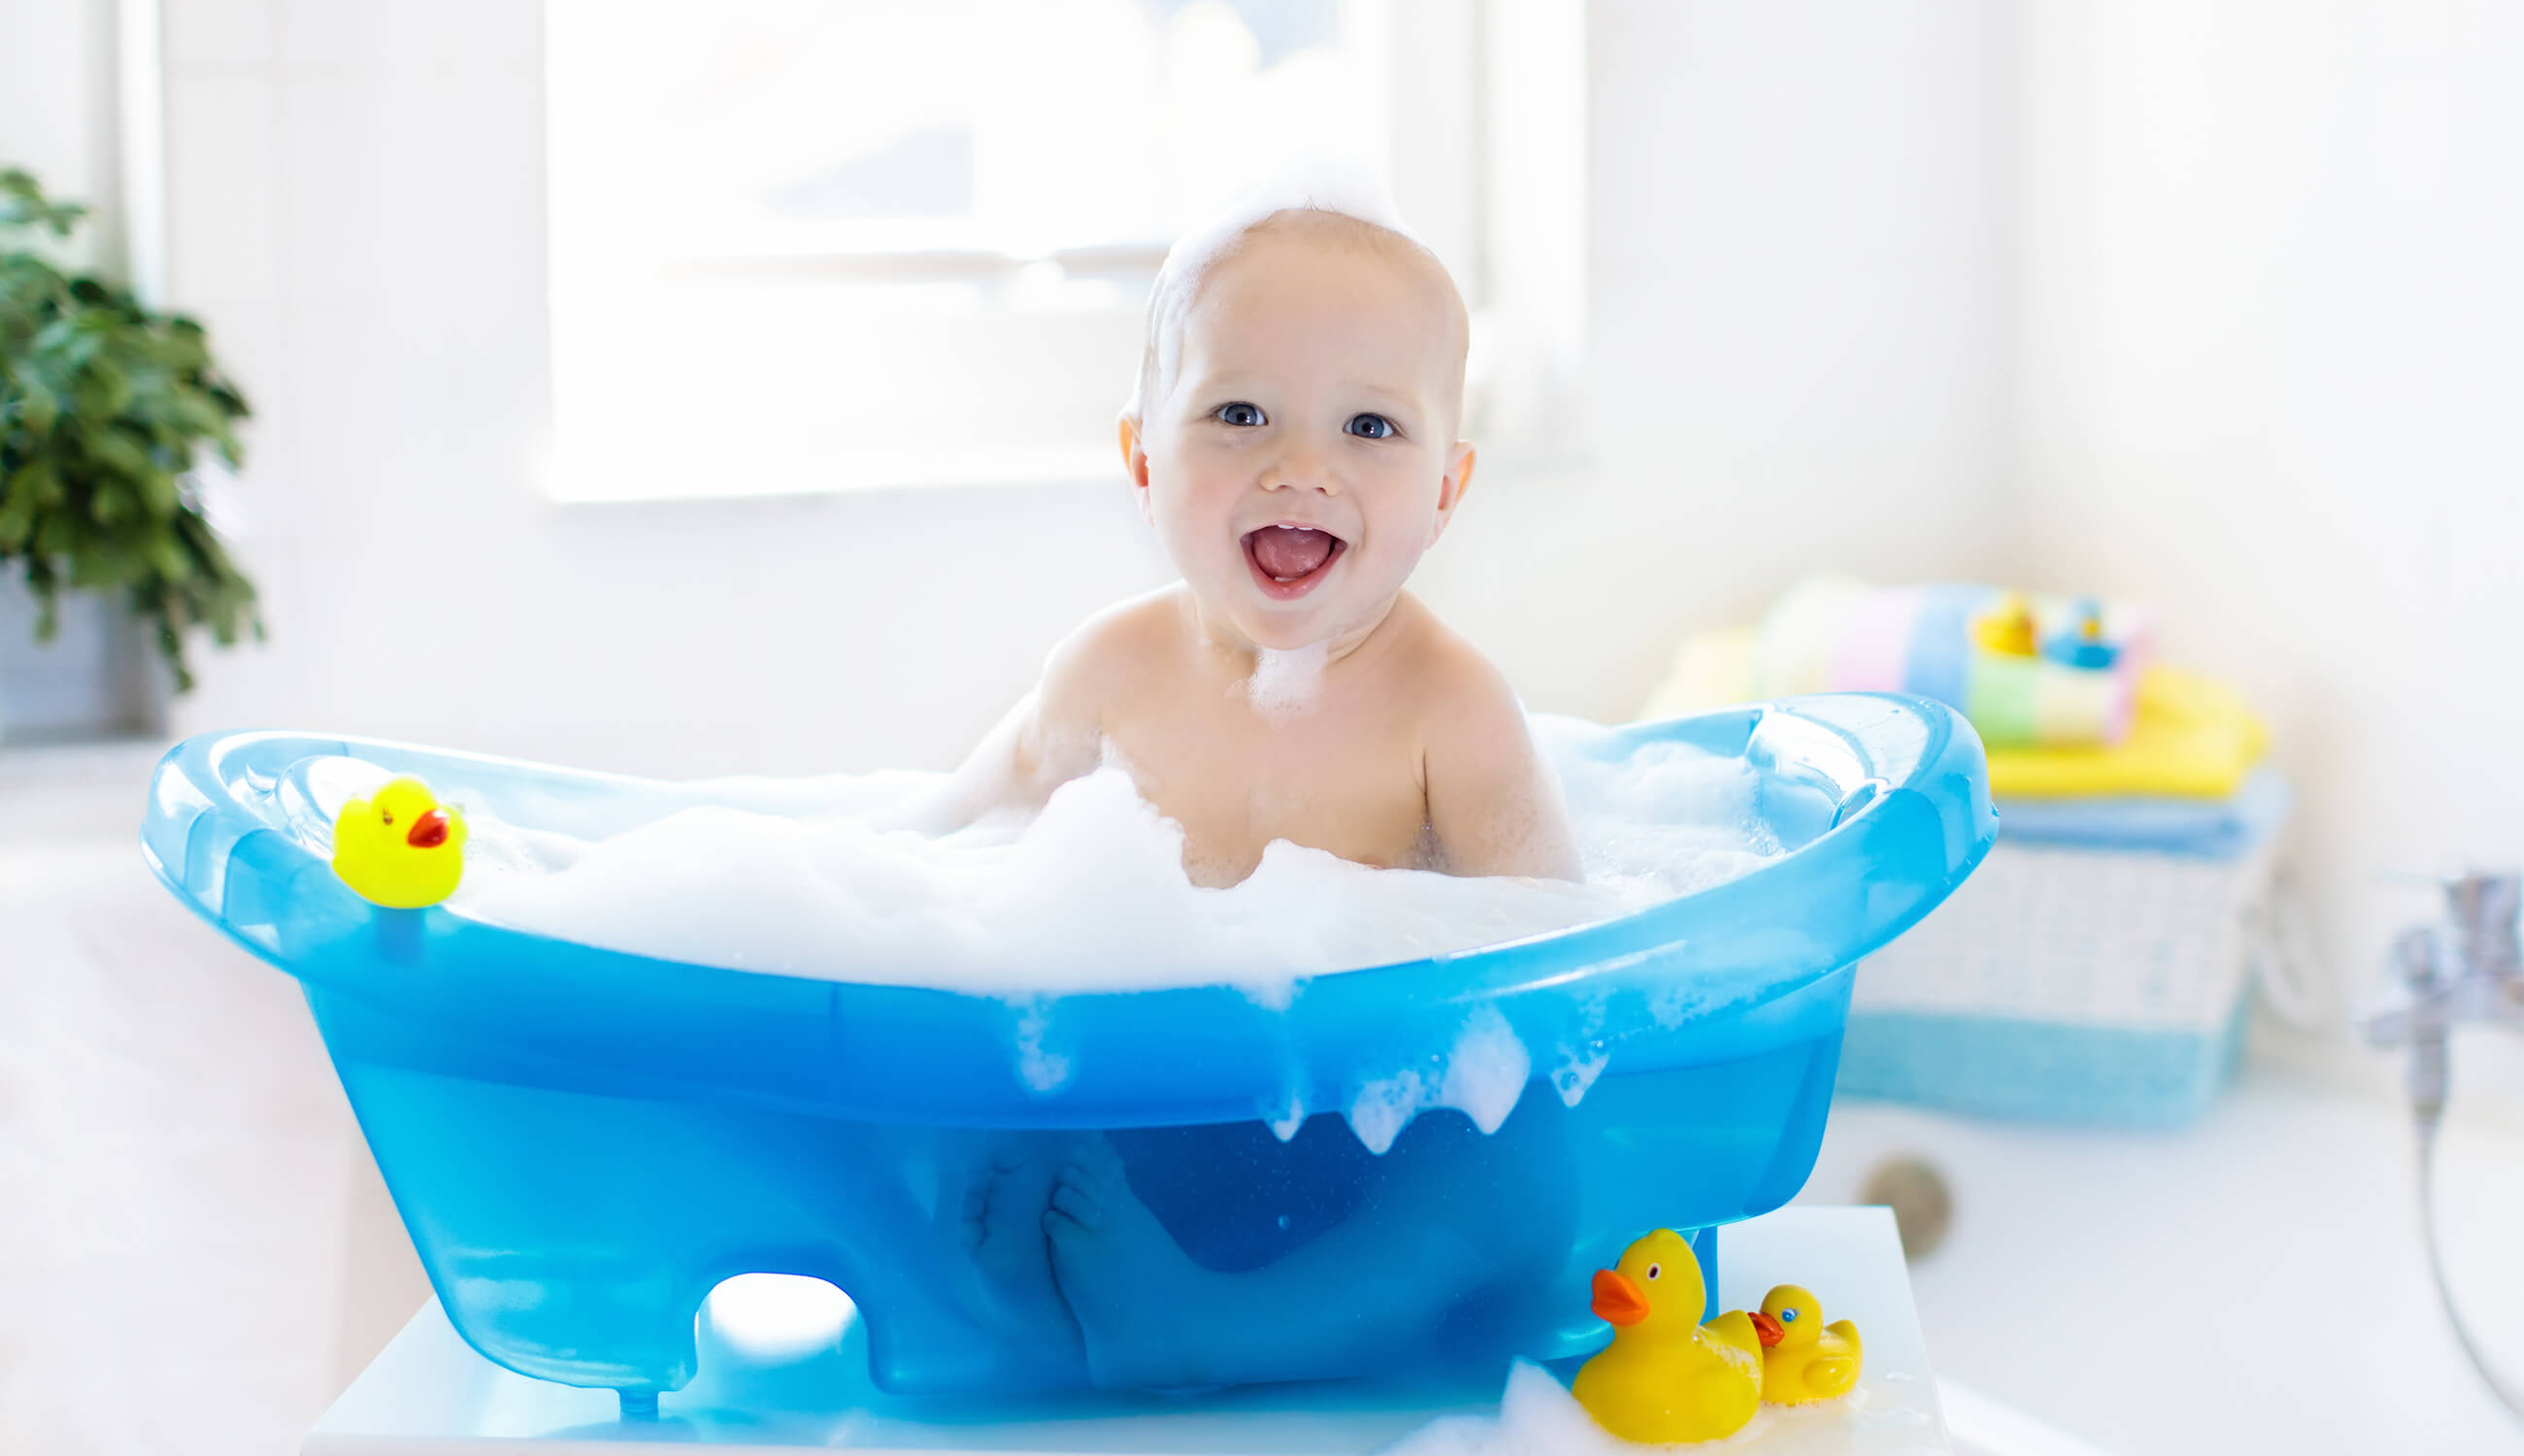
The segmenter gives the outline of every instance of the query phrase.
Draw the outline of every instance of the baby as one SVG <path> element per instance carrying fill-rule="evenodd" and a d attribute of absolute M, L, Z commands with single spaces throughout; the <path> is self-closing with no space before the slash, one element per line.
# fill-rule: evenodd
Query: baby
<path fill-rule="evenodd" d="M 1269 212 L 1176 247 L 1155 287 L 1138 388 L 1118 430 L 1132 490 L 1184 580 L 1092 617 L 1053 651 L 1038 688 L 982 743 L 950 782 L 934 828 L 1008 807 L 1039 808 L 1058 785 L 1115 761 L 1185 834 L 1185 870 L 1198 885 L 1230 886 L 1252 873 L 1270 842 L 1284 839 L 1372 866 L 1576 879 L 1580 868 L 1558 789 L 1500 672 L 1403 589 L 1460 507 L 1474 472 L 1475 449 L 1459 437 L 1468 338 L 1466 308 L 1439 261 L 1401 231 L 1345 212 L 1303 206 Z M 1285 1257 L 1323 1265 L 1312 1278 L 1275 1278 L 1274 1266 L 1228 1274 L 1194 1264 L 1134 1191 L 1130 1148 L 1103 1138 L 995 1142 L 945 1201 L 1010 1335 L 1076 1341 L 1096 1383 L 1177 1384 L 1341 1374 L 1429 1324 L 1469 1247 L 1445 1236 L 1447 1204 L 1480 1197 L 1480 1134 L 1425 1117 L 1381 1160 L 1359 1151 L 1360 1203 Z M 1303 1294 L 1323 1273 L 1386 1285 L 1389 1319 L 1328 1325 Z M 1232 1369 L 1202 1356 L 1202 1331 L 1239 1331 Z M 1348 1132 L 1326 1118 L 1289 1144 L 1296 1155 Z M 1495 1139 L 1528 1138 L 1516 1117 Z"/>
<path fill-rule="evenodd" d="M 951 819 L 1009 805 L 1040 807 L 1055 787 L 1111 759 L 1128 767 L 1142 795 L 1186 831 L 1186 871 L 1200 885 L 1232 886 L 1253 871 L 1267 844 L 1282 838 L 1374 866 L 1577 879 L 1579 869 L 1555 779 L 1534 749 L 1519 704 L 1499 671 L 1402 589 L 1413 568 L 1453 517 L 1474 475 L 1475 449 L 1459 438 L 1468 334 L 1465 307 L 1441 264 L 1403 234 L 1344 213 L 1306 208 L 1273 212 L 1206 249 L 1178 249 L 1157 283 L 1138 389 L 1120 423 L 1120 447 L 1140 508 L 1183 574 L 1182 583 L 1098 613 L 1053 651 L 1040 685 L 976 750 L 953 782 Z"/>

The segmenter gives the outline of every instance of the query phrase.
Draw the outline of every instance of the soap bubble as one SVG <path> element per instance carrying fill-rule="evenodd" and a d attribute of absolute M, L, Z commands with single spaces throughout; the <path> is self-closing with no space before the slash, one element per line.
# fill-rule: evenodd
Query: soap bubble
<path fill-rule="evenodd" d="M 1282 722 L 1310 708 L 1318 696 L 1329 659 L 1329 641 L 1290 651 L 1257 650 L 1254 668 L 1243 686 L 1248 703 L 1265 721 Z"/>

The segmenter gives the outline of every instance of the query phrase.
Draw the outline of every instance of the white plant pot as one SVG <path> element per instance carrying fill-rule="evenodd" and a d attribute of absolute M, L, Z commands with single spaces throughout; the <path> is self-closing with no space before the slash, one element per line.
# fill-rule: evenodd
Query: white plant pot
<path fill-rule="evenodd" d="M 59 603 L 59 633 L 51 642 L 38 644 L 33 635 L 38 609 L 19 568 L 0 569 L 0 746 L 156 736 L 163 733 L 169 695 L 167 675 L 141 623 L 125 609 L 119 595 L 65 591 Z"/>

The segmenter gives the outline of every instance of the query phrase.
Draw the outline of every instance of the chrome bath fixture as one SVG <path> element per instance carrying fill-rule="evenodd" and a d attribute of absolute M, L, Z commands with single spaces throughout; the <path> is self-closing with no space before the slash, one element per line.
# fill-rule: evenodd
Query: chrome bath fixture
<path fill-rule="evenodd" d="M 2445 1276 L 2433 1206 L 2433 1160 L 2449 1089 L 2449 1047 L 2451 1029 L 2462 1022 L 2495 1025 L 2524 1034 L 2524 947 L 2519 947 L 2519 908 L 2524 908 L 2524 877 L 2513 871 L 2487 873 L 2473 871 L 2443 880 L 2447 913 L 2442 923 L 2405 930 L 2394 943 L 2389 1004 L 2363 1018 L 2359 1026 L 2371 1045 L 2409 1048 L 2406 1082 L 2416 1123 L 2421 1222 L 2432 1279 L 2451 1325 L 2467 1357 L 2496 1395 L 2520 1420 L 2524 1420 L 2524 1395 L 2490 1365 L 2455 1306 Z"/>

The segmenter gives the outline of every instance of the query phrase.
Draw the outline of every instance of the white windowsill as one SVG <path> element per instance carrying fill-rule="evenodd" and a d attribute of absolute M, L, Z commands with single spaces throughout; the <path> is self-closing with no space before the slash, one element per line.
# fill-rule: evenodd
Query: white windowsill
<path fill-rule="evenodd" d="M 547 475 L 547 494 L 557 503 L 569 506 L 809 497 L 946 488 L 1120 484 L 1119 458 L 1111 451 L 947 451 L 940 452 L 838 452 L 822 455 L 677 462 L 667 459 L 638 461 L 557 459 Z"/>

